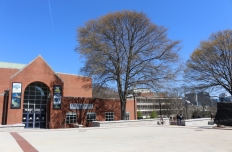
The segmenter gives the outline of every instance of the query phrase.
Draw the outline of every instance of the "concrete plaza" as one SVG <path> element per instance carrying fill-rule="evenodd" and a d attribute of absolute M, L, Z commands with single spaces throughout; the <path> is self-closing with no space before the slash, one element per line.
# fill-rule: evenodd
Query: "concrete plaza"
<path fill-rule="evenodd" d="M 16 131 L 0 131 L 0 152 L 18 152 L 23 151 L 19 144 L 22 139 L 18 140 L 12 136 L 12 132 L 16 133 L 20 136 L 39 152 L 87 152 L 91 151 L 108 152 L 149 152 L 203 152 L 232 152 L 232 128 L 229 127 L 218 129 L 213 128 L 213 126 L 197 126 L 193 127 L 179 126 L 165 126 L 152 125 L 148 126 L 119 127 L 115 128 L 83 128 L 61 129 L 27 129 Z M 25 151 L 31 151 L 29 150 L 24 150 Z"/>

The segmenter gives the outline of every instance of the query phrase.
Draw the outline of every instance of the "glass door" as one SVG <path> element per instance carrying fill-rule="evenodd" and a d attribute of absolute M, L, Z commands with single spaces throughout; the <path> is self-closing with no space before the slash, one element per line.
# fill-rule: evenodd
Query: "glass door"
<path fill-rule="evenodd" d="M 46 125 L 47 119 L 47 105 L 49 104 L 50 98 L 50 91 L 48 87 L 44 83 L 40 82 L 33 82 L 27 86 L 24 92 L 23 114 L 23 116 L 22 123 L 25 124 L 25 128 L 46 128 L 47 124 Z"/>
<path fill-rule="evenodd" d="M 38 108 L 37 110 L 36 108 L 37 111 L 34 110 L 36 109 L 33 110 L 32 110 L 28 112 L 24 112 L 23 114 L 23 118 L 22 123 L 25 124 L 25 128 L 46 128 L 46 113 L 44 113 L 38 112 Z"/>

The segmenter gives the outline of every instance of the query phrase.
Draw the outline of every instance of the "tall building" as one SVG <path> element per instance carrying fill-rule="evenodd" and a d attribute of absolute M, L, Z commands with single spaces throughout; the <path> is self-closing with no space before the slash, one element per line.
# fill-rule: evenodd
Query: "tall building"
<path fill-rule="evenodd" d="M 210 101 L 210 96 L 208 92 L 201 92 L 197 93 L 193 93 L 185 94 L 185 97 L 182 99 L 185 100 L 185 101 L 183 101 L 184 103 L 187 99 L 187 101 L 189 101 L 191 105 L 200 106 L 202 106 L 206 102 Z"/>

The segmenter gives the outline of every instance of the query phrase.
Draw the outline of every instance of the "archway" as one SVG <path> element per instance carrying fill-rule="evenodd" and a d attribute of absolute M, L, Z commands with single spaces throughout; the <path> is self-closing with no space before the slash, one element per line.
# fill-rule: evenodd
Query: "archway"
<path fill-rule="evenodd" d="M 33 82 L 27 86 L 24 92 L 23 112 L 22 123 L 25 124 L 25 128 L 46 128 L 48 114 L 47 116 L 47 110 L 50 108 L 47 108 L 50 100 L 50 92 L 49 87 L 45 84 L 41 82 Z"/>

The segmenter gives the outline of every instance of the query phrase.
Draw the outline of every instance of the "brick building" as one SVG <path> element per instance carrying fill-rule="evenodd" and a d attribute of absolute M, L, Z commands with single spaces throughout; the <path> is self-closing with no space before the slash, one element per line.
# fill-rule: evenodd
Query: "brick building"
<path fill-rule="evenodd" d="M 85 126 L 91 126 L 91 122 L 95 120 L 104 121 L 120 120 L 121 115 L 120 108 L 120 101 L 115 99 L 96 99 L 92 98 L 92 79 L 90 78 L 76 75 L 59 73 L 53 71 L 52 69 L 41 56 L 39 56 L 27 65 L 11 63 L 0 62 L 0 124 L 4 125 L 21 123 L 25 124 L 25 128 L 50 128 L 73 127 L 73 124 L 77 123 L 82 124 Z M 134 103 L 132 102 L 128 102 L 129 107 L 127 107 L 129 115 L 128 119 L 132 119 L 136 118 L 133 111 Z"/>

